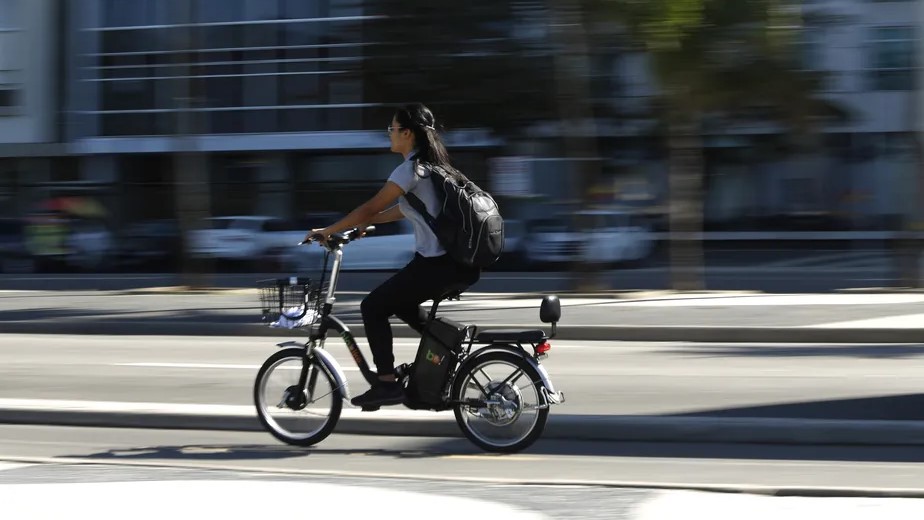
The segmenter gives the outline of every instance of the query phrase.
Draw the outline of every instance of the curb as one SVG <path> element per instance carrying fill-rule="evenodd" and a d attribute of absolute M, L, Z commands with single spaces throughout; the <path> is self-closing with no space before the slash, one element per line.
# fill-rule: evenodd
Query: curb
<path fill-rule="evenodd" d="M 592 341 L 685 342 L 718 343 L 924 343 L 924 328 L 840 328 L 697 326 L 559 325 L 557 340 Z M 277 329 L 254 323 L 188 322 L 159 322 L 121 321 L 117 322 L 74 320 L 60 320 L 52 323 L 37 321 L 0 321 L 0 333 L 17 334 L 74 334 L 180 336 L 202 336 L 307 337 L 307 329 Z M 549 327 L 532 324 L 491 324 L 484 329 L 541 329 L 549 331 Z M 394 324 L 394 337 L 417 338 L 418 334 L 404 324 Z M 365 337 L 363 324 L 347 324 L 356 337 Z"/>
<path fill-rule="evenodd" d="M 747 443 L 762 443 L 796 445 L 924 445 L 924 424 L 910 421 L 869 421 L 812 419 L 578 415 L 555 414 L 553 409 L 541 438 L 580 441 Z M 264 431 L 255 414 L 211 412 L 190 413 L 177 406 L 178 412 L 166 409 L 127 413 L 126 408 L 134 403 L 119 403 L 110 409 L 92 408 L 29 408 L 18 406 L 0 408 L 0 423 L 42 425 L 129 428 L 188 429 L 230 431 Z M 452 412 L 424 412 L 405 410 L 365 413 L 352 409 L 345 409 L 335 429 L 334 434 L 444 437 L 462 437 Z M 207 410 L 207 405 L 185 405 Z M 136 403 L 143 409 L 145 403 Z"/>

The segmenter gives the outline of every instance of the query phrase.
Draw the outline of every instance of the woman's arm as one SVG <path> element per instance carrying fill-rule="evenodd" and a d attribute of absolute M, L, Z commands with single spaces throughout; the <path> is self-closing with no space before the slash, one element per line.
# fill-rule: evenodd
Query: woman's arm
<path fill-rule="evenodd" d="M 337 233 L 363 225 L 371 223 L 384 212 L 388 214 L 392 212 L 398 199 L 405 192 L 396 184 L 388 180 L 376 195 L 352 211 L 342 219 L 334 224 L 322 229 L 317 229 L 309 231 L 305 238 L 306 242 L 313 235 L 319 234 L 323 235 L 324 242 L 332 233 Z M 383 219 L 379 222 L 388 222 Z"/>
<path fill-rule="evenodd" d="M 397 204 L 383 211 L 374 216 L 371 221 L 365 225 L 370 225 L 387 223 L 403 219 L 404 215 L 400 210 L 399 206 Z"/>

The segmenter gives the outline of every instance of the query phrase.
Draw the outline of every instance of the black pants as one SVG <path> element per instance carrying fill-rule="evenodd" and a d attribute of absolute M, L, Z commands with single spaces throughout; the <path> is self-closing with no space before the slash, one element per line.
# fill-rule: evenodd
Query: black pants
<path fill-rule="evenodd" d="M 361 311 L 367 337 L 378 374 L 385 375 L 394 373 L 394 358 L 393 337 L 389 320 L 390 316 L 396 316 L 418 332 L 422 333 L 427 317 L 427 312 L 419 305 L 428 300 L 441 297 L 451 290 L 464 290 L 477 281 L 481 270 L 458 264 L 447 255 L 436 257 L 426 257 L 416 254 L 412 261 L 393 276 L 371 292 L 362 302 Z"/>

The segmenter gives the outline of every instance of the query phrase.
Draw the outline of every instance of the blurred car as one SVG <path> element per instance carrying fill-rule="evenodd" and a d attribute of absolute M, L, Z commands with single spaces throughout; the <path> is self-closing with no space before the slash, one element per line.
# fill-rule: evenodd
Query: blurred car
<path fill-rule="evenodd" d="M 487 269 L 491 270 L 506 271 L 522 269 L 526 268 L 525 250 L 526 226 L 526 222 L 522 220 L 504 218 L 504 244 L 501 256 L 497 262 Z"/>
<path fill-rule="evenodd" d="M 582 249 L 582 236 L 574 229 L 570 215 L 562 214 L 556 217 L 537 219 L 526 222 L 526 235 L 521 241 L 522 255 L 527 266 L 534 267 L 546 264 L 560 264 L 574 261 Z"/>
<path fill-rule="evenodd" d="M 26 222 L 18 218 L 1 218 L 0 223 L 0 272 L 14 274 L 25 274 L 34 272 L 37 266 L 29 251 L 26 241 Z"/>
<path fill-rule="evenodd" d="M 29 271 L 78 270 L 86 272 L 99 272 L 111 266 L 117 252 L 112 232 L 108 226 L 109 216 L 104 206 L 95 198 L 80 196 L 62 196 L 45 199 L 37 203 L 23 220 L 23 242 L 29 259 L 20 264 L 17 269 Z"/>
<path fill-rule="evenodd" d="M 72 266 L 86 272 L 99 272 L 110 267 L 115 259 L 117 251 L 112 233 L 103 222 L 93 219 L 78 219 L 70 219 L 69 228 L 69 233 L 66 240 L 67 254 L 67 262 Z"/>
<path fill-rule="evenodd" d="M 599 210 L 586 210 L 575 213 L 583 240 L 581 255 L 582 261 L 608 264 L 634 262 L 644 259 L 652 252 L 654 244 L 654 236 L 649 226 L 637 216 L 623 211 L 601 209 Z"/>
<path fill-rule="evenodd" d="M 376 229 L 374 233 L 349 244 L 345 249 L 341 270 L 381 270 L 386 271 L 397 270 L 405 266 L 413 258 L 415 251 L 415 240 L 411 223 L 405 219 L 398 221 L 375 225 Z M 313 277 L 322 269 L 325 250 L 316 244 L 291 247 L 284 251 L 283 267 L 291 273 L 303 273 Z"/>
<path fill-rule="evenodd" d="M 178 222 L 174 219 L 156 219 L 142 221 L 131 224 L 124 231 L 118 246 L 119 263 L 124 268 L 155 268 L 162 271 L 167 270 L 172 270 L 177 266 L 181 253 L 181 238 Z"/>
<path fill-rule="evenodd" d="M 268 216 L 227 216 L 208 219 L 206 229 L 192 231 L 190 248 L 192 255 L 227 260 L 249 260 L 260 257 L 274 248 L 297 244 L 305 235 L 305 230 L 297 228 L 293 225 L 286 225 L 284 220 Z"/>
<path fill-rule="evenodd" d="M 327 226 L 339 219 L 343 215 L 333 212 L 309 212 L 296 219 L 285 219 L 268 216 L 227 216 L 208 218 L 206 229 L 192 231 L 190 248 L 192 255 L 227 260 L 258 260 L 277 257 L 286 250 L 300 242 L 311 229 Z"/>
<path fill-rule="evenodd" d="M 647 225 L 631 213 L 606 209 L 579 210 L 572 215 L 563 213 L 553 218 L 544 218 L 531 221 L 526 225 L 526 235 L 520 246 L 525 263 L 532 268 L 555 264 L 563 264 L 579 261 L 613 265 L 639 261 L 651 254 L 654 244 L 654 235 Z"/>

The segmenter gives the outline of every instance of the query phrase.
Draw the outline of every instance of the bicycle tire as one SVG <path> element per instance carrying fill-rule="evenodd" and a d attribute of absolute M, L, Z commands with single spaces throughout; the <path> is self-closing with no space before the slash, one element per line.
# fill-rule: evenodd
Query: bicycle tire
<path fill-rule="evenodd" d="M 332 433 L 340 417 L 343 404 L 343 394 L 336 382 L 336 378 L 317 357 L 311 357 L 311 368 L 316 371 L 318 381 L 325 379 L 329 388 L 321 397 L 329 397 L 329 414 L 319 427 L 306 433 L 296 433 L 287 429 L 273 416 L 269 412 L 273 402 L 281 398 L 280 402 L 275 405 L 276 409 L 285 411 L 286 407 L 279 406 L 286 401 L 286 393 L 273 392 L 273 396 L 267 396 L 268 377 L 285 361 L 295 361 L 300 368 L 304 354 L 304 349 L 300 347 L 289 347 L 276 352 L 265 361 L 257 373 L 253 391 L 254 402 L 260 422 L 267 431 L 277 439 L 287 444 L 299 446 L 309 446 L 319 443 Z M 309 413 L 298 415 L 290 412 L 291 417 L 286 422 L 297 422 L 300 418 L 316 417 Z M 297 383 L 297 372 L 293 384 L 287 387 L 286 392 Z M 297 410 L 288 407 L 289 412 L 302 411 L 302 409 Z M 303 409 L 307 409 L 308 403 L 304 403 Z"/>
<path fill-rule="evenodd" d="M 451 395 L 454 402 L 453 408 L 457 423 L 465 436 L 473 443 L 486 451 L 493 452 L 511 453 L 523 450 L 531 445 L 541 436 L 547 421 L 549 410 L 543 392 L 544 385 L 538 371 L 521 356 L 510 352 L 490 352 L 476 357 L 463 365 L 454 380 Z M 508 442 L 502 442 L 474 429 L 471 422 L 472 418 L 484 418 L 488 413 L 488 407 L 474 409 L 472 406 L 462 403 L 466 398 L 465 392 L 467 388 L 476 389 L 476 386 L 469 386 L 471 375 L 481 372 L 485 374 L 484 367 L 492 364 L 505 364 L 519 371 L 530 380 L 525 388 L 533 390 L 536 402 L 530 405 L 535 407 L 535 419 L 524 434 Z M 514 390 L 515 385 L 508 385 L 506 391 L 510 393 L 508 402 L 516 402 L 516 418 L 518 419 L 528 403 L 525 403 L 518 387 Z M 486 419 L 490 426 L 498 430 L 504 429 L 507 425 L 490 424 L 493 419 Z M 480 382 L 484 388 L 493 383 L 499 386 L 502 381 L 492 379 L 487 385 Z M 483 398 L 484 394 L 479 388 L 475 393 L 480 393 Z"/>

